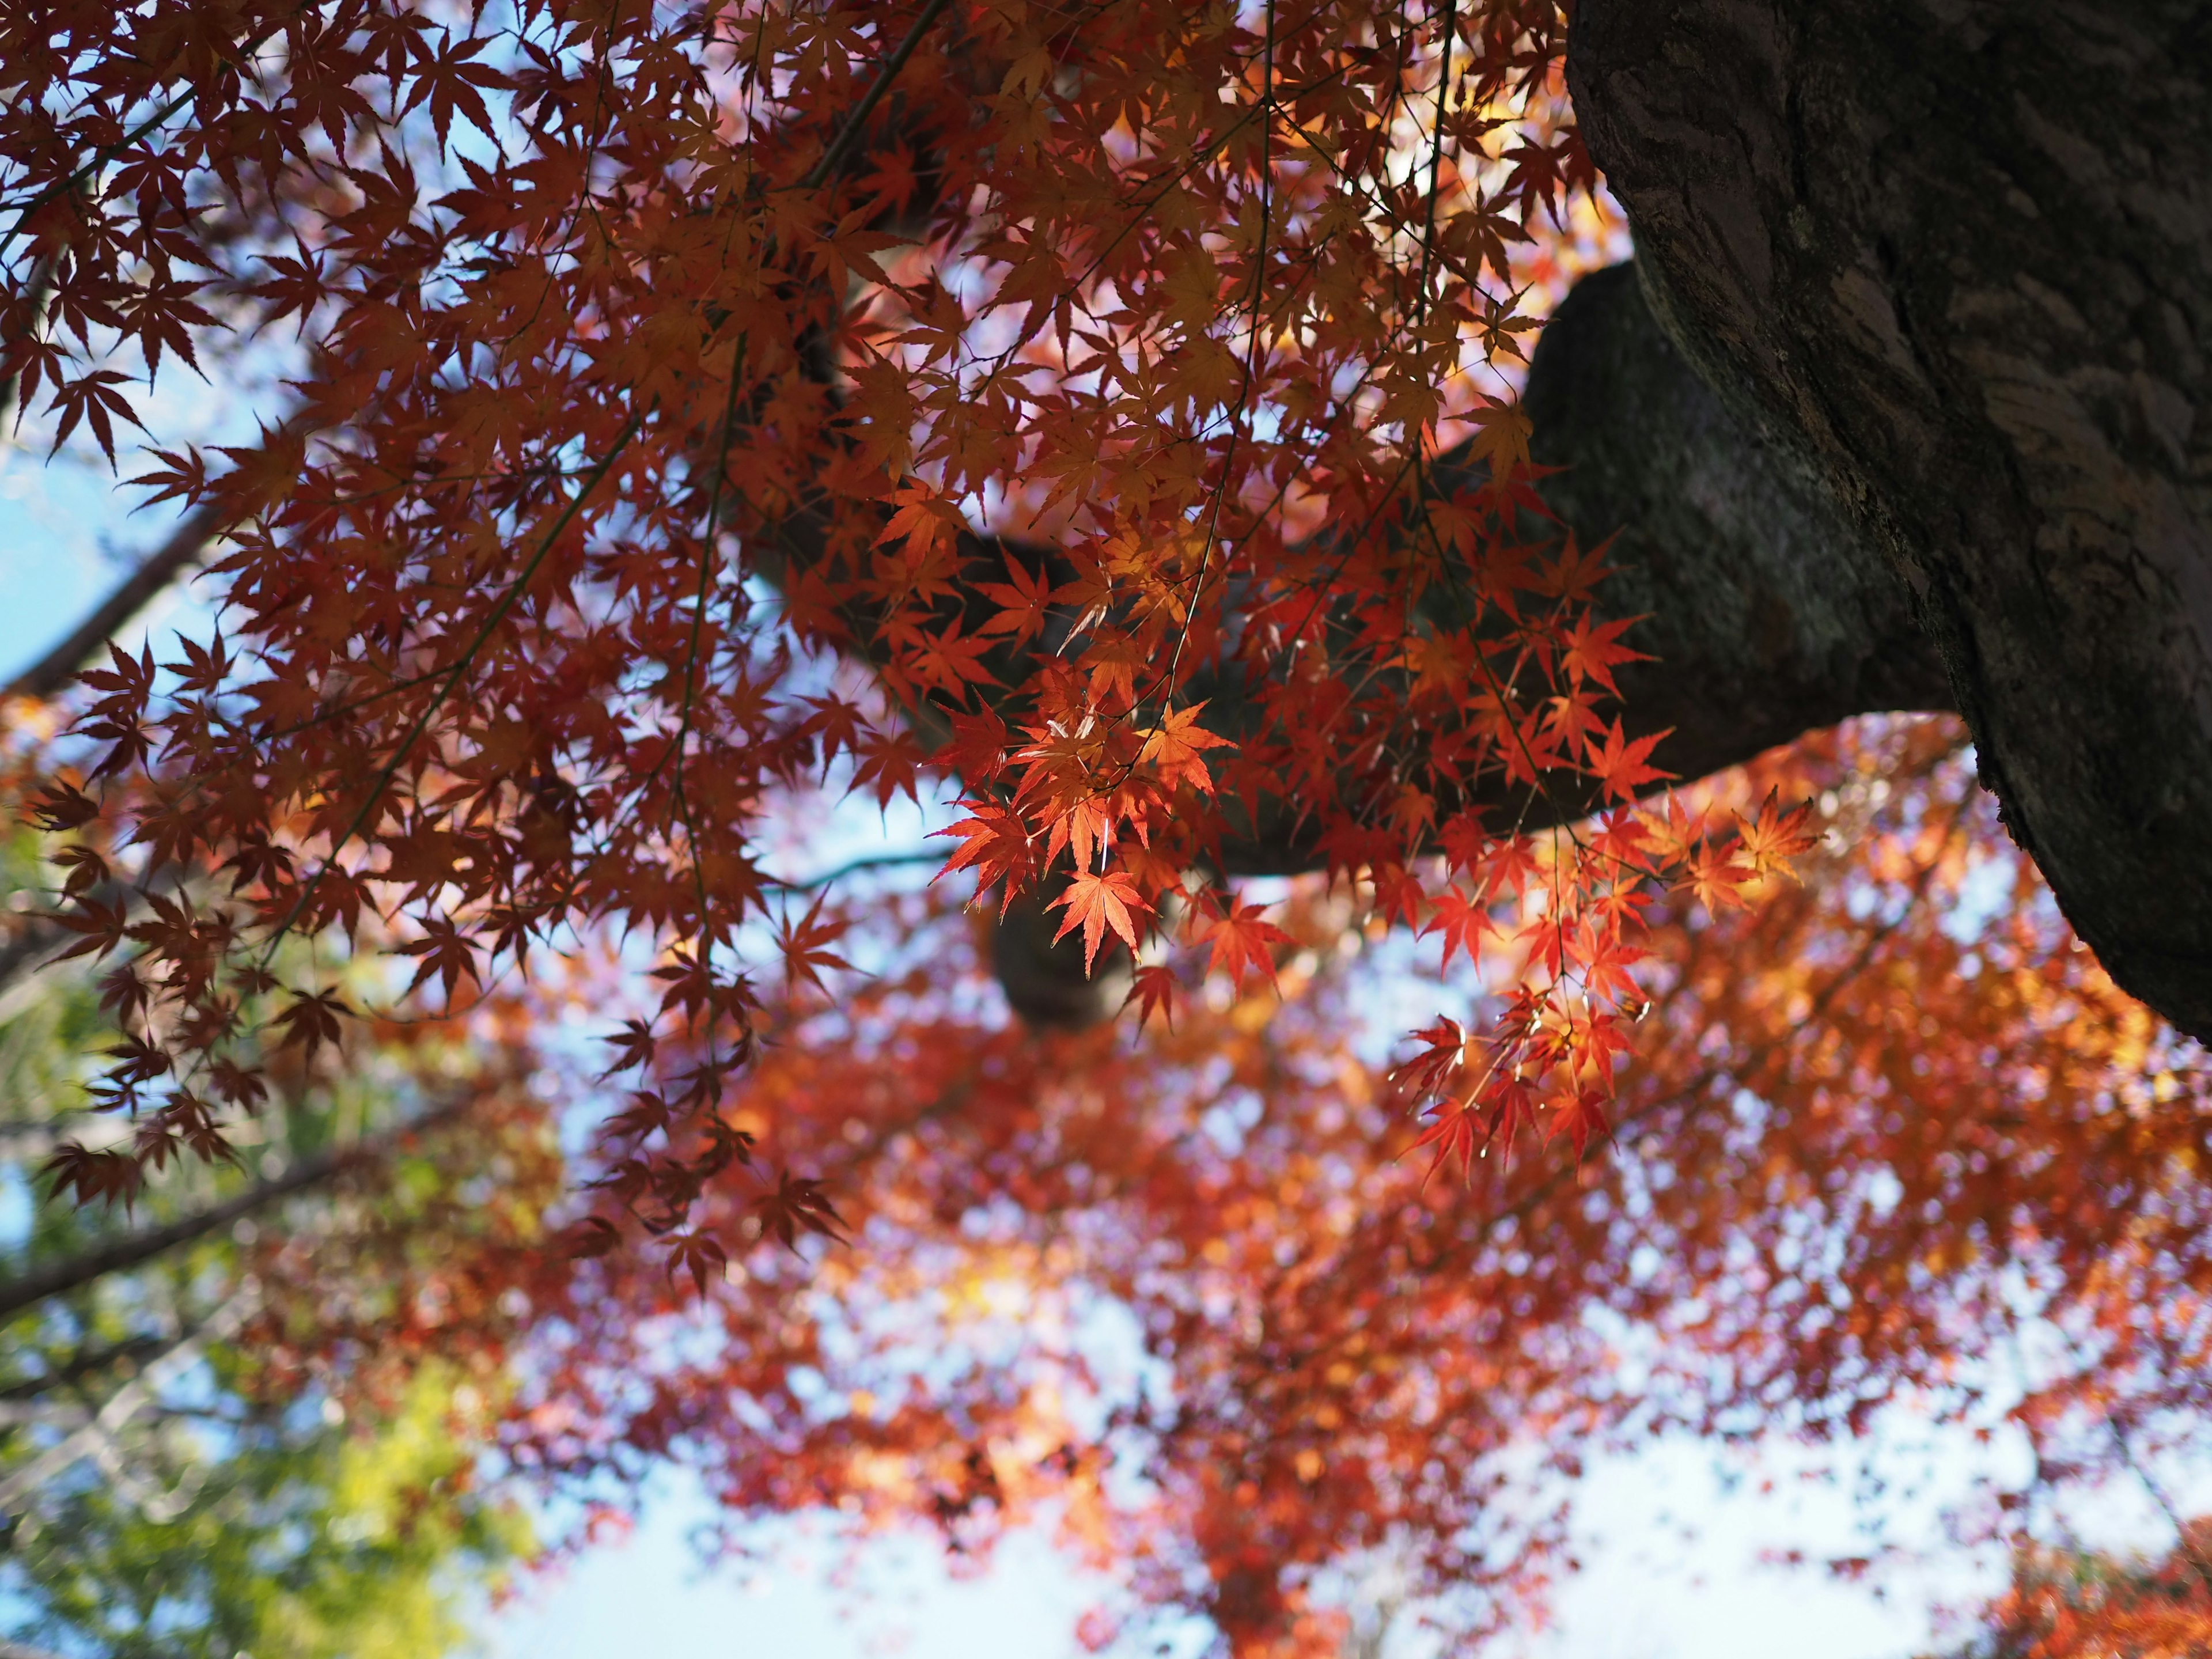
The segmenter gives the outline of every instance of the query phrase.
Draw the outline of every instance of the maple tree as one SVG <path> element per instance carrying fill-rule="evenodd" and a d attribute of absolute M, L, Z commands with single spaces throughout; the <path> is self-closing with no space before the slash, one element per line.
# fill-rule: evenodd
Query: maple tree
<path fill-rule="evenodd" d="M 1960 1651 L 1960 1659 L 2068 1659 L 2075 1655 L 2120 1652 L 2138 1659 L 2173 1659 L 2203 1650 L 2212 1636 L 2212 1607 L 2208 1607 L 2200 1534 L 2193 1533 L 2165 1559 L 2148 1561 L 2117 1559 L 2080 1550 L 2045 1549 L 2026 1553 L 2017 1564 L 2012 1588 L 1990 1609 L 1990 1627 Z"/>
<path fill-rule="evenodd" d="M 393 1 L 41 5 L 0 23 L 0 372 L 25 410 L 118 459 L 158 375 L 227 371 L 290 334 L 296 370 L 252 441 L 202 449 L 151 437 L 135 482 L 186 514 L 146 582 L 213 549 L 217 630 L 94 663 L 40 792 L 70 956 L 96 962 L 122 1028 L 94 1097 L 133 1126 L 128 1146 L 64 1147 L 54 1172 L 79 1200 L 131 1199 L 185 1154 L 219 1159 L 277 1070 L 328 1060 L 382 951 L 395 998 L 462 1020 L 559 955 L 645 949 L 655 994 L 613 1035 L 589 1207 L 544 1283 L 561 1351 L 510 1415 L 508 1454 L 556 1474 L 693 1458 L 740 1515 L 823 1504 L 971 1541 L 1050 1506 L 1078 1543 L 1132 1566 L 1139 1603 L 1200 1607 L 1241 1651 L 1334 1640 L 1311 1577 L 1346 1552 L 1410 1538 L 1421 1584 L 1494 1624 L 1563 1536 L 1507 1500 L 1529 1447 L 1564 1468 L 1607 1434 L 1772 1413 L 1841 1432 L 1900 1393 L 1946 1391 L 2017 1273 L 2095 1356 L 2038 1382 L 2018 1422 L 2054 1444 L 2127 1390 L 2147 1433 L 2200 1420 L 2194 1328 L 2122 1319 L 2197 1276 L 2195 1051 L 2104 975 L 2201 1035 L 2203 878 L 2191 635 L 2138 650 L 2154 597 L 2059 640 L 2016 584 L 1970 580 L 1974 554 L 2063 537 L 2188 573 L 2177 455 L 2100 392 L 2084 436 L 1986 392 L 2027 374 L 1962 300 L 2013 258 L 2057 301 L 2110 276 L 2079 245 L 2128 192 L 2045 166 L 1995 188 L 1981 161 L 1863 190 L 1850 123 L 1869 110 L 1952 134 L 1925 94 L 1961 74 L 1962 23 L 1867 27 L 1936 66 L 1876 73 L 1851 36 L 1873 0 L 1762 36 L 1723 1 L 1439 5 L 525 5 L 453 15 Z M 886 807 L 942 778 L 959 798 L 932 896 L 775 873 L 775 826 L 841 793 Z M 1472 994 L 1387 1067 L 1348 1048 L 1357 983 L 1338 942 L 1396 927 Z M 1901 720 L 1762 750 L 1868 711 L 1957 708 L 2014 832 L 2100 957 L 2080 952 L 2017 858 L 2011 910 L 1971 945 L 1948 931 L 1971 860 L 2006 860 L 1950 722 Z M 1786 123 L 1747 184 L 1697 161 L 1718 98 L 1772 113 L 1763 66 L 1816 60 L 1818 147 Z M 1080 1302 L 1125 1308 L 1175 1388 L 1085 1414 Z M 2116 125 L 2171 120 L 2166 21 L 2145 5 L 2094 70 Z M 2079 18 L 2056 0 L 2000 40 L 2010 84 L 2080 92 Z M 1664 1337 L 1650 1392 L 1610 1395 L 1600 1311 Z M 1096 1025 L 1101 983 L 1126 983 L 1130 1022 L 1053 1036 L 1006 1024 L 975 993 L 987 961 L 1033 1024 Z M 2138 714 L 2157 757 L 2122 786 L 2081 755 Z M 927 1375 L 898 1359 L 934 1297 L 967 1368 Z M 1016 1343 L 983 1316 L 997 1285 L 1062 1312 Z M 1717 231 L 1739 183 L 1777 254 L 1763 266 Z M 642 1352 L 641 1328 L 716 1327 L 714 1362 Z M 1582 130 L 1633 220 L 1638 263 L 1569 280 L 1626 249 Z M 2191 394 L 2153 376 L 2131 394 L 2160 434 Z M 1725 72 L 1685 77 L 1655 40 L 1677 25 Z M 1899 254 L 1866 198 L 1929 234 Z M 1126 1452 L 1154 1486 L 1132 1504 L 1108 1477 Z M 1318 872 L 1270 906 L 1238 881 Z M 2147 302 L 2106 337 L 2181 327 Z M 2202 273 L 2180 210 L 2153 228 Z"/>
<path fill-rule="evenodd" d="M 2203 1056 L 2112 986 L 2002 834 L 1951 721 L 1899 721 L 1811 738 L 1711 786 L 1747 816 L 1774 791 L 1807 795 L 1832 836 L 1717 915 L 1681 898 L 1654 919 L 1653 958 L 1668 965 L 1613 1105 L 1612 1139 L 1580 1161 L 1499 1145 L 1433 1178 L 1405 1126 L 1407 1093 L 1463 1053 L 1444 1043 L 1406 1067 L 1346 1047 L 1391 937 L 1365 903 L 1316 882 L 1293 890 L 1276 979 L 1213 977 L 1169 1027 L 1033 1036 L 995 1020 L 969 988 L 988 971 L 975 917 L 914 894 L 866 925 L 886 953 L 878 976 L 832 1000 L 805 994 L 727 1109 L 764 1158 L 805 1158 L 823 1175 L 854 1249 L 778 1251 L 750 1183 L 710 1183 L 704 1219 L 736 1244 L 728 1285 L 701 1304 L 632 1252 L 589 1262 L 573 1371 L 541 1401 L 547 1462 L 620 1471 L 645 1452 L 681 1459 L 727 1509 L 737 1540 L 750 1518 L 826 1509 L 866 1528 L 927 1523 L 978 1556 L 1008 1527 L 1040 1522 L 1124 1587 L 1088 1629 L 1133 1640 L 1160 1616 L 1203 1613 L 1239 1653 L 1334 1651 L 1348 1614 L 1322 1587 L 1331 1570 L 1381 1552 L 1443 1625 L 1473 1638 L 1524 1613 L 1566 1553 L 1565 1516 L 1550 1504 L 1600 1448 L 1638 1446 L 1667 1428 L 1729 1439 L 1784 1424 L 1842 1459 L 1892 1405 L 2026 1438 L 2033 1474 L 1981 1487 L 1959 1517 L 1968 1536 L 2023 1539 L 2068 1489 L 2205 1452 L 2203 1145 L 2211 1121 Z M 623 1342 L 645 1308 L 666 1334 L 641 1368 Z"/>
<path fill-rule="evenodd" d="M 562 1170 L 537 1103 L 520 1092 L 520 1057 L 488 1019 L 471 1030 L 473 1054 L 437 1028 L 391 1025 L 354 1031 L 338 1076 L 280 1067 L 259 1121 L 236 1132 L 236 1161 L 161 1170 L 127 1210 L 43 1206 L 0 1272 L 0 1495 L 10 1635 L 109 1654 L 428 1654 L 458 1645 L 465 1589 L 489 1589 L 531 1546 L 514 1491 L 474 1477 L 531 1308 L 562 1276 L 544 1249 L 544 1209 L 561 1194 Z M 0 1007 L 0 1071 L 9 1109 L 0 1129 L 0 1183 L 27 1197 L 57 1142 L 126 1139 L 129 1125 L 80 1109 L 88 1053 L 115 1040 L 110 983 L 77 963 L 14 981 Z M 0 892 L 31 899 L 40 878 L 38 837 L 20 830 L 0 846 Z"/>
<path fill-rule="evenodd" d="M 1651 744 L 1601 714 L 1629 647 L 1586 614 L 1601 562 L 1539 524 L 1526 425 L 1497 366 L 1519 356 L 1516 247 L 1592 186 L 1559 94 L 1557 17 L 1545 6 L 1431 20 L 1003 11 L 666 16 L 518 12 L 513 29 L 463 33 L 410 9 L 216 21 L 189 5 L 131 20 L 130 60 L 166 66 L 143 87 L 94 73 L 116 21 L 58 15 L 19 36 L 18 313 L 53 321 L 10 337 L 21 391 L 109 447 L 129 401 L 109 349 L 193 362 L 224 320 L 316 331 L 295 408 L 228 460 L 164 448 L 142 483 L 223 520 L 224 634 L 163 668 L 150 653 L 88 670 L 85 781 L 57 779 L 44 817 L 75 840 L 71 925 L 95 955 L 135 946 L 151 1018 L 111 1080 L 139 1144 L 72 1166 L 80 1196 L 123 1190 L 131 1161 L 216 1135 L 266 1047 L 328 1042 L 339 1016 L 325 989 L 270 978 L 281 940 L 382 916 L 448 999 L 574 927 L 649 928 L 669 949 L 662 1012 L 622 1053 L 643 1068 L 664 1040 L 686 1046 L 684 1085 L 631 1125 L 730 1155 L 714 1103 L 753 1048 L 754 962 L 740 940 L 783 901 L 749 851 L 747 826 L 808 775 L 838 771 L 886 803 L 931 762 L 956 769 L 969 810 L 948 864 L 1012 901 L 1041 883 L 1085 947 L 1211 927 L 1223 898 L 1201 872 L 1292 855 L 1380 875 L 1397 916 L 1418 924 L 1431 894 L 1530 908 L 1550 976 L 1493 1034 L 1486 1110 L 1524 1073 L 1593 1122 L 1620 1036 L 1637 918 L 1654 878 L 1729 871 L 1733 827 L 1620 812 L 1540 846 L 1526 831 L 1656 782 Z M 156 920 L 99 896 L 121 830 L 141 885 L 192 867 L 228 872 L 231 904 L 155 900 Z M 680 1218 L 690 1170 L 611 1150 L 623 1196 Z M 838 683 L 824 653 L 866 659 L 883 697 Z M 216 135 L 253 126 L 251 182 Z M 1456 428 L 1475 434 L 1439 469 L 1435 442 Z M 240 994 L 276 1004 L 252 1026 Z"/>

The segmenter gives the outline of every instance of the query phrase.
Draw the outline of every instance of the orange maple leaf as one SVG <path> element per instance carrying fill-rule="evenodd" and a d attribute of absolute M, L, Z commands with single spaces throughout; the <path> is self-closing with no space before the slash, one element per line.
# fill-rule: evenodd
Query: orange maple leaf
<path fill-rule="evenodd" d="M 1006 886 L 1003 909 L 1034 872 L 1036 861 L 1030 830 L 1019 813 L 994 801 L 964 802 L 972 815 L 933 835 L 959 837 L 962 844 L 948 859 L 941 875 L 971 867 L 976 873 L 979 892 L 1003 881 Z"/>
<path fill-rule="evenodd" d="M 1171 1031 L 1178 988 L 1173 969 L 1164 964 L 1146 964 L 1137 969 L 1130 989 L 1122 1004 L 1125 1008 L 1133 1002 L 1139 1006 L 1139 1024 L 1140 1030 L 1158 1012 Z"/>
<path fill-rule="evenodd" d="M 1785 812 L 1778 806 L 1778 789 L 1770 789 L 1755 821 L 1747 821 L 1739 815 L 1740 848 L 1757 875 L 1787 870 L 1790 860 L 1819 844 L 1822 832 L 1808 826 L 1813 809 L 1809 800 Z"/>
<path fill-rule="evenodd" d="M 1199 753 L 1205 749 L 1235 746 L 1231 741 L 1195 724 L 1205 703 L 1200 702 L 1164 714 L 1160 722 L 1147 735 L 1139 757 L 1139 763 L 1156 765 L 1163 782 L 1171 788 L 1186 781 L 1204 793 L 1212 793 L 1213 781 Z"/>
<path fill-rule="evenodd" d="M 1588 769 L 1601 784 L 1607 797 L 1621 800 L 1632 799 L 1642 787 L 1671 778 L 1674 775 L 1648 764 L 1650 752 L 1673 728 L 1632 739 L 1626 738 L 1618 717 L 1608 730 L 1603 744 L 1590 747 Z"/>
<path fill-rule="evenodd" d="M 1277 975 L 1271 946 L 1294 942 L 1291 935 L 1266 920 L 1240 896 L 1233 896 L 1229 911 L 1213 920 L 1201 937 L 1210 945 L 1209 971 L 1225 972 L 1240 989 L 1249 973 L 1258 969 L 1273 983 Z"/>
<path fill-rule="evenodd" d="M 1054 938 L 1054 943 L 1080 925 L 1085 942 L 1086 975 L 1092 970 L 1102 939 L 1109 927 L 1133 951 L 1137 943 L 1136 917 L 1151 912 L 1129 875 L 1117 869 L 1102 874 L 1078 873 L 1064 893 L 1047 908 L 1066 908 L 1066 916 Z"/>

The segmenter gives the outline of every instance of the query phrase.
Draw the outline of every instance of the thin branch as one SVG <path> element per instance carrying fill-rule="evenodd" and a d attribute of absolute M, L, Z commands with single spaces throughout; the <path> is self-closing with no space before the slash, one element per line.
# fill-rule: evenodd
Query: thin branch
<path fill-rule="evenodd" d="M 873 869 L 905 866 L 942 862 L 946 854 L 943 849 L 924 848 L 899 852 L 869 854 L 854 858 L 813 877 L 793 881 L 769 881 L 763 884 L 775 890 L 788 893 L 805 893 L 831 885 L 849 875 Z"/>
<path fill-rule="evenodd" d="M 110 1273 L 141 1266 L 173 1249 L 207 1236 L 262 1208 L 326 1182 L 342 1173 L 380 1158 L 409 1137 L 453 1118 L 464 1109 L 455 1103 L 370 1139 L 307 1158 L 281 1176 L 259 1181 L 228 1199 L 164 1223 L 120 1234 L 84 1250 L 0 1281 L 0 1322 L 46 1300 L 94 1282 Z"/>
<path fill-rule="evenodd" d="M 493 605 L 475 636 L 446 673 L 380 771 L 349 823 L 332 842 L 330 857 L 319 866 L 268 942 L 261 963 L 265 967 L 302 913 L 343 848 L 363 826 L 414 744 L 489 638 L 518 601 L 555 544 L 628 447 L 642 423 L 642 413 L 631 413 L 611 449 L 590 472 L 546 532 L 519 574 Z"/>
<path fill-rule="evenodd" d="M 2176 1534 L 2178 1550 L 2188 1561 L 2194 1574 L 2208 1590 L 2212 1590 L 2212 1563 L 2195 1540 L 2188 1521 L 2163 1483 L 2138 1458 L 2120 1423 L 2108 1416 L 2104 1425 L 2118 1449 L 2121 1463 L 2133 1475 Z"/>
<path fill-rule="evenodd" d="M 169 1339 L 158 1335 L 147 1335 L 80 1351 L 55 1370 L 0 1388 L 0 1402 L 34 1401 L 51 1392 L 106 1371 L 125 1361 L 138 1366 L 165 1351 Z M 5 1659 L 4 1650 L 0 1650 L 0 1659 Z"/>
<path fill-rule="evenodd" d="M 1420 269 L 1416 294 L 1416 327 L 1425 322 L 1429 282 L 1432 261 L 1441 160 L 1444 145 L 1451 64 L 1456 34 L 1455 0 L 1444 0 L 1440 42 L 1441 54 L 1437 91 L 1434 139 L 1431 154 Z"/>
<path fill-rule="evenodd" d="M 173 97 L 114 143 L 100 147 L 70 173 L 20 204 L 16 219 L 0 242 L 0 257 L 3 257 L 38 210 L 84 182 L 100 168 L 129 151 L 199 96 L 203 88 L 196 85 Z M 236 62 L 241 65 L 278 32 L 283 24 L 268 26 L 242 44 Z"/>
<path fill-rule="evenodd" d="M 159 1391 L 198 1363 L 204 1344 L 227 1339 L 240 1328 L 258 1304 L 258 1286 L 248 1279 L 196 1331 L 180 1336 L 141 1373 L 111 1396 L 91 1421 L 0 1480 L 0 1511 L 11 1511 L 45 1483 L 97 1449 L 154 1401 Z M 0 1659 L 8 1659 L 8 1650 L 0 1647 Z"/>
<path fill-rule="evenodd" d="M 815 165 L 799 183 L 802 191 L 816 188 L 829 179 L 858 136 L 861 127 L 918 46 L 924 33 L 947 7 L 951 0 L 927 0 L 910 31 L 884 64 L 878 76 Z"/>

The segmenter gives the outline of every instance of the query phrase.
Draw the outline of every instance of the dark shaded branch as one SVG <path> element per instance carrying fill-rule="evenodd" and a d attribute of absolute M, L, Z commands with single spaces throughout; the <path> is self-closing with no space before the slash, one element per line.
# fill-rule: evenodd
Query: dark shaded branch
<path fill-rule="evenodd" d="M 48 1481 L 88 1455 L 96 1457 L 112 1445 L 114 1435 L 146 1410 L 157 1405 L 160 1393 L 197 1364 L 207 1345 L 232 1337 L 259 1303 L 259 1286 L 249 1278 L 195 1329 L 176 1335 L 143 1370 L 116 1390 L 88 1423 L 11 1470 L 0 1480 L 0 1512 L 9 1512 Z"/>
<path fill-rule="evenodd" d="M 380 1158 L 410 1138 L 458 1115 L 462 1108 L 458 1104 L 435 1109 L 412 1121 L 350 1146 L 307 1158 L 281 1176 L 258 1182 L 229 1198 L 169 1221 L 101 1239 L 85 1249 L 0 1281 L 0 1322 L 43 1301 L 92 1283 L 110 1273 L 140 1267 L 173 1249 L 204 1237 L 273 1204 L 319 1186 L 344 1172 Z"/>
<path fill-rule="evenodd" d="M 925 848 L 856 856 L 817 875 L 797 880 L 766 880 L 763 884 L 769 890 L 793 894 L 811 892 L 833 885 L 849 876 L 874 870 L 942 864 L 946 855 L 943 848 Z"/>
<path fill-rule="evenodd" d="M 1612 575 L 1598 586 L 1594 607 L 1602 617 L 1641 617 L 1626 640 L 1656 659 L 1618 670 L 1623 723 L 1632 735 L 1671 729 L 1654 758 L 1685 780 L 1705 776 L 1801 735 L 1866 712 L 1949 710 L 1954 705 L 1938 654 L 1921 630 L 1888 563 L 1805 461 L 1724 408 L 1658 326 L 1633 264 L 1593 273 L 1572 291 L 1540 335 L 1525 393 L 1534 460 L 1565 471 L 1542 482 L 1540 494 L 1585 547 L 1612 535 Z"/>
<path fill-rule="evenodd" d="M 1942 666 L 1881 550 L 1802 456 L 1715 395 L 1660 325 L 1632 264 L 1594 273 L 1570 295 L 1538 339 L 1525 395 L 1535 460 L 1560 471 L 1539 486 L 1547 505 L 1586 547 L 1611 538 L 1613 575 L 1599 586 L 1594 609 L 1601 618 L 1641 617 L 1627 641 L 1655 659 L 1620 670 L 1622 723 L 1632 736 L 1669 730 L 1654 759 L 1686 781 L 1741 763 L 1776 745 L 1861 713 L 1954 708 Z M 1126 962 L 1095 982 L 1085 977 L 1079 944 L 1051 941 L 1059 918 L 1038 903 L 1017 903 L 1002 921 L 993 945 L 994 966 L 1012 1006 L 1033 1025 L 1073 1028 L 1112 1015 L 1126 988 Z M 1319 851 L 1297 820 L 1297 802 L 1273 801 L 1220 849 L 1230 874 L 1291 873 L 1319 866 Z M 1465 784 L 1461 804 L 1536 829 L 1591 810 L 1586 780 L 1561 774 L 1536 798 L 1489 781 Z M 1233 677 L 1202 672 L 1186 694 L 1206 700 L 1212 729 L 1241 742 L 1259 737 L 1258 714 Z M 801 514 L 756 540 L 756 568 L 781 582 L 787 565 L 820 556 L 820 523 Z M 1437 462 L 1438 483 L 1450 489 L 1469 481 L 1466 451 Z M 931 710 L 908 712 L 927 742 L 946 735 Z M 1001 684 L 1021 684 L 1029 665 L 1009 659 L 991 664 Z M 995 544 L 970 537 L 967 556 L 993 562 Z M 1016 549 L 1033 566 L 1058 557 L 1050 548 Z"/>
<path fill-rule="evenodd" d="M 157 1336 L 138 1336 L 118 1342 L 82 1349 L 55 1370 L 0 1387 L 0 1401 L 36 1401 L 49 1393 L 102 1373 L 125 1361 L 136 1365 L 172 1346 L 171 1339 Z"/>

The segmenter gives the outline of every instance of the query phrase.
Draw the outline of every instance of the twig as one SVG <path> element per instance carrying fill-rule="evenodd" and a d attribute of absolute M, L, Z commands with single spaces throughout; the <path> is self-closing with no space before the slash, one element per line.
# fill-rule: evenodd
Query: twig
<path fill-rule="evenodd" d="M 309 1158 L 281 1176 L 260 1181 L 228 1199 L 165 1223 L 121 1234 L 87 1249 L 0 1281 L 0 1322 L 46 1300 L 94 1282 L 109 1273 L 140 1266 L 180 1245 L 197 1240 L 265 1206 L 327 1181 L 337 1174 L 384 1155 L 409 1136 L 446 1122 L 459 1114 L 464 1103 L 457 1103 L 439 1109 L 368 1139 Z"/>
<path fill-rule="evenodd" d="M 547 532 L 520 574 L 494 605 L 475 636 L 447 672 L 378 775 L 350 822 L 331 844 L 330 857 L 319 866 L 268 942 L 261 961 L 264 969 L 305 908 L 343 848 L 363 826 L 413 745 L 493 633 L 520 597 L 554 544 L 635 435 L 642 422 L 642 413 L 633 412 L 606 455 L 598 463 Z"/>
<path fill-rule="evenodd" d="M 918 46 L 923 34 L 946 8 L 951 0 L 927 0 L 910 31 L 884 65 L 878 76 L 815 165 L 799 184 L 801 190 L 811 190 L 824 182 L 842 161 L 866 121 Z"/>
<path fill-rule="evenodd" d="M 196 1364 L 206 1343 L 227 1339 L 239 1329 L 258 1304 L 258 1286 L 249 1279 L 196 1331 L 180 1336 L 137 1376 L 112 1395 L 90 1422 L 0 1480 L 0 1511 L 11 1511 L 44 1484 L 96 1449 L 152 1403 L 160 1390 Z M 0 1646 L 0 1659 L 9 1659 L 9 1649 Z"/>
<path fill-rule="evenodd" d="M 787 893 L 804 893 L 827 887 L 849 875 L 872 869 L 914 866 L 942 861 L 945 854 L 940 848 L 918 848 L 900 852 L 870 854 L 856 857 L 811 878 L 791 881 L 772 880 L 764 884 L 772 890 Z"/>

